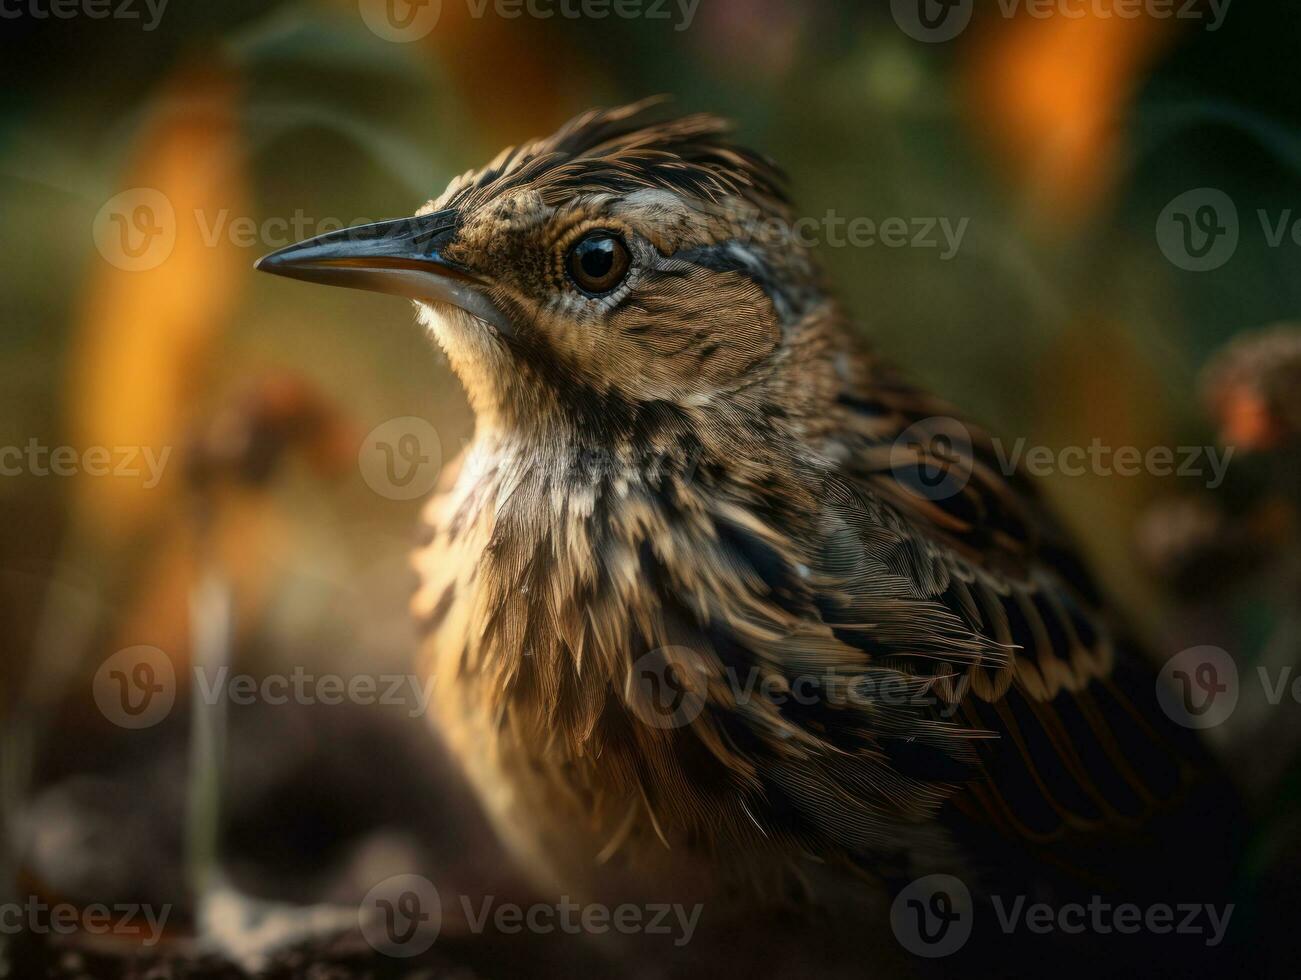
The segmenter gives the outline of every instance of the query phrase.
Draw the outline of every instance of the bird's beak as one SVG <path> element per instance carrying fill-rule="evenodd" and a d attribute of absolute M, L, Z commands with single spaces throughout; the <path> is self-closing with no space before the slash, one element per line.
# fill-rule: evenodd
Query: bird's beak
<path fill-rule="evenodd" d="M 255 269 L 309 282 L 363 289 L 446 303 L 459 308 L 507 333 L 510 323 L 487 295 L 488 281 L 443 256 L 442 250 L 456 233 L 456 212 L 445 210 L 422 216 L 386 221 L 342 229 L 299 242 L 265 256 L 255 262 Z"/>

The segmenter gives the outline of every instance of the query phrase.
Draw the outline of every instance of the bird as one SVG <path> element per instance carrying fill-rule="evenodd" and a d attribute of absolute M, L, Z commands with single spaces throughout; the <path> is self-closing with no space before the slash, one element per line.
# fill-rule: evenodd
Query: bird
<path fill-rule="evenodd" d="M 1276 450 L 1294 447 L 1301 437 L 1301 324 L 1286 322 L 1243 332 L 1224 348 L 1216 353 L 1203 371 L 1201 382 L 1203 400 L 1218 424 L 1224 441 L 1247 452 Z"/>
<path fill-rule="evenodd" d="M 975 894 L 1168 896 L 1222 881 L 1237 823 L 1232 786 L 1193 732 L 1160 708 L 1155 668 L 1031 479 L 1000 461 L 992 435 L 874 352 L 869 331 L 838 303 L 809 243 L 790 233 L 798 217 L 785 173 L 769 158 L 737 143 L 728 124 L 710 113 L 673 114 L 653 100 L 581 113 L 550 136 L 507 149 L 407 217 L 328 233 L 266 255 L 257 267 L 289 278 L 405 296 L 459 378 L 475 417 L 474 435 L 426 508 L 413 610 L 423 629 L 422 661 L 436 679 L 436 726 L 464 767 L 498 833 L 543 889 L 598 893 L 606 876 L 632 895 L 673 888 L 757 907 L 872 891 L 862 907 L 881 921 L 893 895 L 931 874 L 956 876 Z"/>

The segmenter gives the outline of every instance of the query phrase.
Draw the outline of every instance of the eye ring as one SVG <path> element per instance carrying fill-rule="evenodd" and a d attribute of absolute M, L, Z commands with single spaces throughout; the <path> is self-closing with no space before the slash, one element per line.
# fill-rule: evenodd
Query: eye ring
<path fill-rule="evenodd" d="M 631 255 L 622 237 L 614 232 L 602 229 L 587 233 L 571 246 L 566 255 L 564 265 L 569 279 L 585 295 L 592 297 L 608 295 L 625 281 L 631 268 Z"/>

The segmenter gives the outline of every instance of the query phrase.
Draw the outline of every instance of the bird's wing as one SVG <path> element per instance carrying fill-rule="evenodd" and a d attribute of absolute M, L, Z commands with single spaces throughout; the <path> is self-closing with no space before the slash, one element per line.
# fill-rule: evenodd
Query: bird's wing
<path fill-rule="evenodd" d="M 819 600 L 821 616 L 842 640 L 911 675 L 928 678 L 938 713 L 972 729 L 978 771 L 949 802 L 967 821 L 1034 844 L 1106 838 L 1142 827 L 1196 781 L 1205 758 L 1190 733 L 1172 723 L 1157 706 L 1154 675 L 1132 645 L 1121 642 L 1089 577 L 1024 476 L 1008 469 L 987 434 L 961 422 L 940 402 L 890 378 L 876 378 L 869 399 L 844 396 L 847 422 L 839 475 L 824 495 L 828 529 L 823 572 L 835 583 Z M 904 741 L 881 744 L 905 772 L 920 776 L 931 760 Z M 884 627 L 906 606 L 913 631 Z"/>

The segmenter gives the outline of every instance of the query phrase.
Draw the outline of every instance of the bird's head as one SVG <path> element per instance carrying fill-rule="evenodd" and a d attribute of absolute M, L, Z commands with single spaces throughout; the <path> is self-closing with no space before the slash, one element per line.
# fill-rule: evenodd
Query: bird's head
<path fill-rule="evenodd" d="M 548 138 L 505 151 L 484 169 L 464 174 L 411 218 L 346 229 L 297 244 L 261 259 L 258 268 L 294 278 L 400 294 L 412 298 L 465 385 L 481 421 L 524 425 L 553 412 L 585 424 L 650 403 L 700 408 L 778 378 L 801 325 L 825 303 L 809 253 L 792 235 L 782 176 L 771 162 L 730 142 L 719 119 L 701 114 L 654 122 L 650 103 L 582 114 Z"/>

